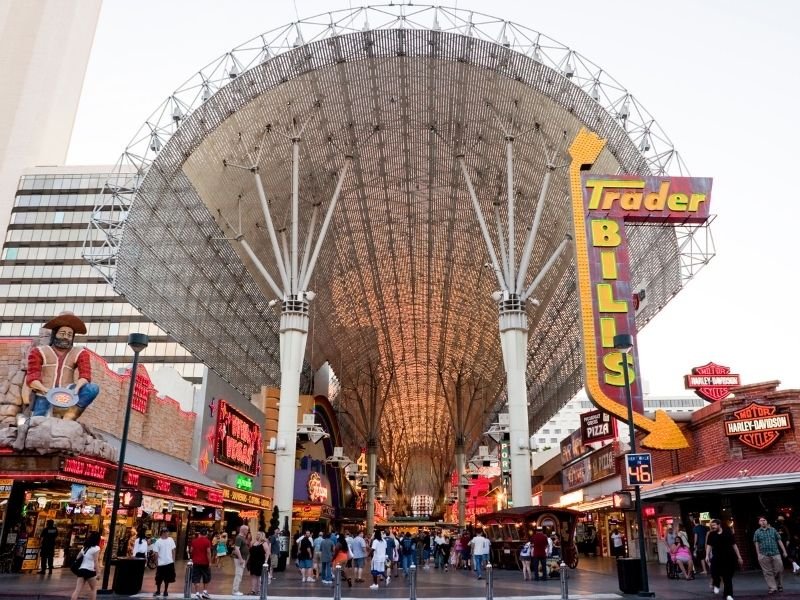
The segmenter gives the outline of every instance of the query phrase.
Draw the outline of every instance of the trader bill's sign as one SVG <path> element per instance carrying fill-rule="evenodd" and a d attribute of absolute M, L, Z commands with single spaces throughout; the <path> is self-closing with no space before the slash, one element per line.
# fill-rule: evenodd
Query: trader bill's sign
<path fill-rule="evenodd" d="M 746 407 L 733 413 L 736 418 L 725 421 L 725 429 L 727 437 L 737 437 L 741 443 L 757 450 L 764 450 L 776 442 L 782 434 L 781 432 L 792 428 L 791 417 L 789 413 L 777 413 L 777 407 L 765 405 L 754 402 Z"/>

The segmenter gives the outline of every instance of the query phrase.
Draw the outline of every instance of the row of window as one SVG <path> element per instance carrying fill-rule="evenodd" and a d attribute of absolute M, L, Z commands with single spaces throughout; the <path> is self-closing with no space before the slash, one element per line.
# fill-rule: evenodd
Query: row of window
<path fill-rule="evenodd" d="M 174 358 L 183 357 L 191 357 L 191 354 L 185 349 L 175 342 L 151 342 L 140 354 L 144 357 L 170 357 Z M 132 351 L 125 342 L 118 343 L 108 342 L 101 343 L 90 343 L 85 345 L 101 356 L 110 357 L 117 357 L 131 355 Z"/>
<path fill-rule="evenodd" d="M 10 224 L 15 225 L 29 225 L 60 224 L 71 224 L 80 223 L 87 224 L 92 217 L 93 211 L 40 211 L 38 212 L 15 212 L 12 214 Z"/>
<path fill-rule="evenodd" d="M 54 306 L 60 311 L 70 311 L 83 318 L 89 320 L 93 317 L 116 317 L 142 316 L 133 306 L 124 302 L 104 303 L 51 303 L 44 302 L 36 303 L 26 303 L 0 303 L 0 316 L 7 317 L 31 317 L 30 321 L 34 321 L 41 317 L 53 317 Z"/>
<path fill-rule="evenodd" d="M 165 337 L 167 334 L 152 322 L 113 322 L 109 323 L 97 322 L 86 322 L 87 332 L 86 336 L 80 336 L 82 340 L 88 337 L 103 339 L 114 336 L 126 336 L 131 333 L 143 333 L 153 338 L 158 336 Z M 0 323 L 0 336 L 29 337 L 38 337 L 41 333 L 44 321 L 31 322 Z"/>
<path fill-rule="evenodd" d="M 104 241 L 105 237 L 103 233 L 97 230 L 90 230 L 84 225 L 77 228 L 61 229 L 52 229 L 46 230 L 40 229 L 8 230 L 6 237 L 6 242 L 68 242 L 83 241 L 87 239 L 98 241 Z"/>
<path fill-rule="evenodd" d="M 118 295 L 109 284 L 104 283 L 88 284 L 76 284 L 0 284 L 0 298 L 23 298 L 27 299 L 50 298 L 88 297 L 92 298 L 105 297 L 118 297 Z"/>
<path fill-rule="evenodd" d="M 70 260 L 83 260 L 83 248 L 80 246 L 60 247 L 62 246 L 44 247 L 7 247 L 3 249 L 2 260 L 33 260 L 52 261 L 59 260 L 63 261 Z M 98 253 L 101 249 L 92 249 L 93 252 Z"/>
<path fill-rule="evenodd" d="M 180 363 L 162 362 L 158 361 L 154 362 L 150 362 L 146 358 L 141 361 L 150 374 L 163 367 L 169 367 L 175 369 L 180 375 L 186 379 L 194 379 L 198 380 L 203 377 L 204 365 L 201 363 Z M 109 369 L 117 373 L 124 373 L 131 367 L 130 363 L 108 363 Z"/>
<path fill-rule="evenodd" d="M 16 196 L 14 206 L 17 208 L 38 208 L 43 207 L 52 208 L 85 207 L 92 210 L 97 204 L 102 203 L 103 194 L 92 194 L 43 194 L 21 195 Z"/>
<path fill-rule="evenodd" d="M 97 273 L 89 264 L 83 265 L 63 265 L 53 266 L 47 265 L 43 266 L 25 265 L 6 265 L 0 266 L 0 279 L 25 280 L 41 279 L 54 280 L 75 279 L 79 278 L 84 279 L 100 279 Z"/>
<path fill-rule="evenodd" d="M 113 175 L 105 173 L 100 173 L 96 174 L 69 174 L 47 175 L 27 175 L 20 178 L 18 189 L 23 190 L 35 190 L 39 189 L 43 190 L 82 189 L 102 189 Z"/>

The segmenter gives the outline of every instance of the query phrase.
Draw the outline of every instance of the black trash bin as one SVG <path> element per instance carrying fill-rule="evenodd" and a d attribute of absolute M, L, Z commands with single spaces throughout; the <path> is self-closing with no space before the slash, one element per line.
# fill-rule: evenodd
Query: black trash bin
<path fill-rule="evenodd" d="M 636 594 L 642 590 L 641 562 L 639 558 L 619 558 L 617 561 L 618 578 L 620 591 L 626 594 Z"/>
<path fill-rule="evenodd" d="M 115 567 L 112 587 L 114 594 L 127 595 L 133 595 L 137 594 L 141 591 L 146 563 L 146 559 L 126 558 L 112 560 L 112 565 Z"/>

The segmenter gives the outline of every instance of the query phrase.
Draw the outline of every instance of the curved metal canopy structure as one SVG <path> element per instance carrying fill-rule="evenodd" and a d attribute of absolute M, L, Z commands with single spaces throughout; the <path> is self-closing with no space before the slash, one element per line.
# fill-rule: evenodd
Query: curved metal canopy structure
<path fill-rule="evenodd" d="M 520 257 L 538 202 L 545 202 L 526 287 L 571 230 L 564 148 L 582 125 L 609 140 L 594 170 L 607 173 L 684 173 L 684 168 L 665 133 L 627 91 L 600 68 L 572 50 L 530 29 L 473 12 L 443 7 L 393 5 L 335 11 L 264 33 L 210 64 L 167 99 L 136 136 L 120 164 L 137 171 L 127 185 L 111 188 L 91 227 L 102 232 L 103 245 L 87 248 L 86 254 L 125 297 L 238 389 L 246 393 L 279 382 L 278 311 L 269 304 L 276 294 L 241 243 L 244 239 L 275 281 L 280 279 L 257 188 L 259 178 L 282 244 L 292 242 L 292 139 L 299 139 L 299 237 L 318 230 L 346 161 L 351 161 L 308 289 L 315 291 L 307 357 L 314 367 L 328 360 L 343 385 L 336 403 L 354 447 L 380 437 L 382 461 L 405 492 L 439 495 L 452 463 L 454 437 L 473 445 L 502 404 L 505 381 L 497 327 L 497 307 L 489 298 L 497 286 L 457 156 L 463 157 L 496 248 L 503 249 L 507 211 L 507 139 L 514 138 L 515 254 Z M 563 253 L 535 291 L 539 306 L 531 308 L 528 381 L 532 430 L 548 420 L 581 386 L 578 310 L 571 252 Z M 638 316 L 640 327 L 652 317 L 711 256 L 705 240 L 694 228 L 640 227 L 629 232 L 634 289 L 646 288 L 650 304 Z M 553 172 L 549 191 L 540 199 L 546 172 Z"/>

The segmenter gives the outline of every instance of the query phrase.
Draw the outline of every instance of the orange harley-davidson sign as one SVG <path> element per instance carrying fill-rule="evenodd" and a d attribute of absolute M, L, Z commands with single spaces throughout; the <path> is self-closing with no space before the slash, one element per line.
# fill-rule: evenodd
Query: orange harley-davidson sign
<path fill-rule="evenodd" d="M 717 402 L 729 396 L 731 388 L 740 386 L 740 378 L 738 374 L 731 374 L 731 368 L 710 362 L 705 365 L 693 368 L 691 375 L 685 376 L 685 385 L 687 389 L 693 389 L 698 396 L 710 402 Z"/>
<path fill-rule="evenodd" d="M 777 407 L 764 405 L 754 402 L 744 408 L 734 412 L 735 419 L 725 421 L 726 435 L 730 437 L 738 437 L 740 442 L 757 450 L 764 450 L 776 442 L 782 434 L 781 432 L 792 428 L 790 413 L 777 413 Z"/>

